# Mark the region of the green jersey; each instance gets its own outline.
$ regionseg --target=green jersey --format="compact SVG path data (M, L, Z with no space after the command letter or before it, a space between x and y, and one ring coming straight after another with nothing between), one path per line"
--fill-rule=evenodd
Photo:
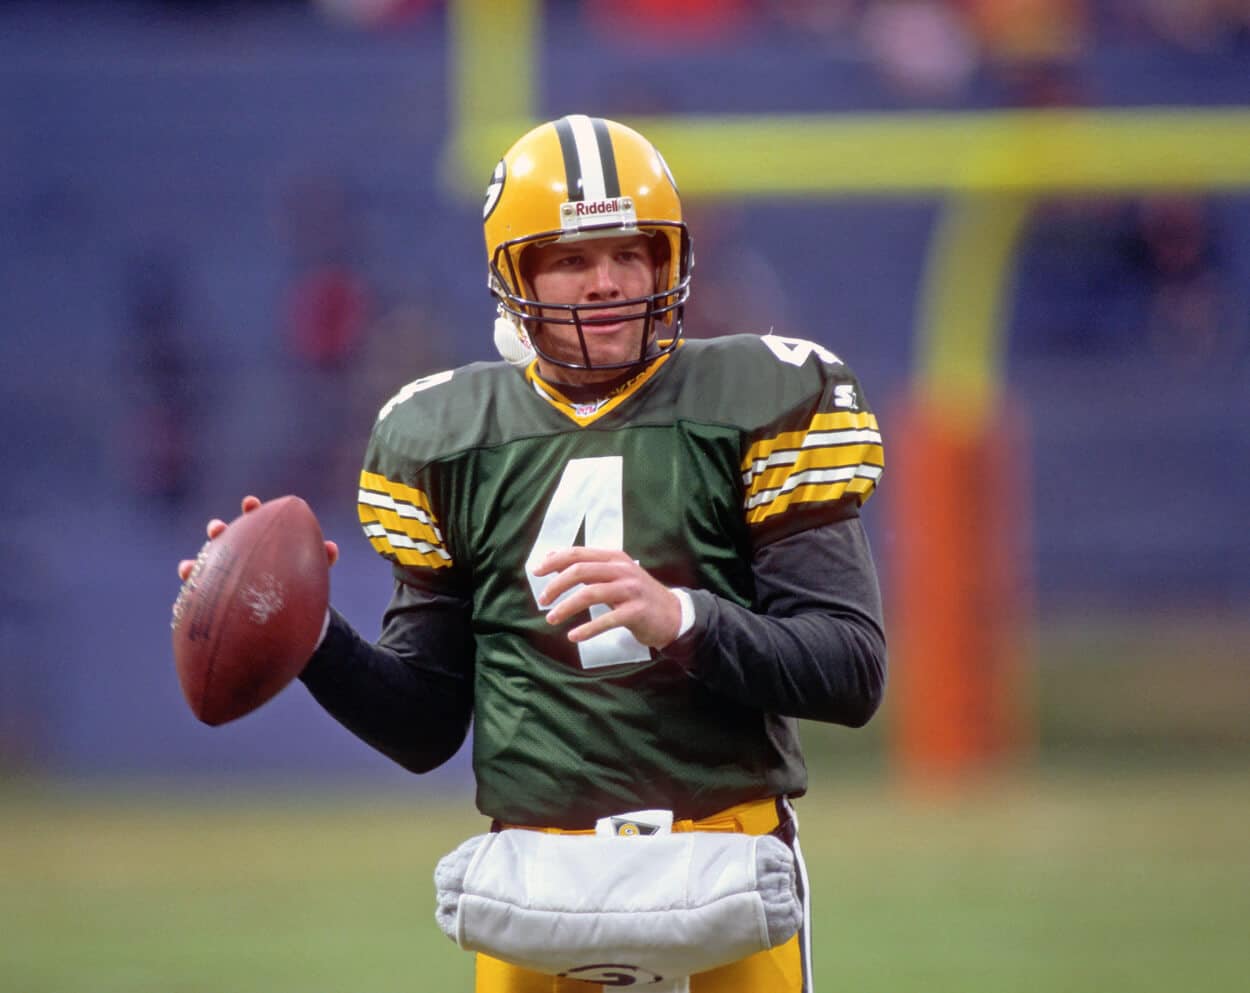
M753 564L762 547L813 527L854 516L881 474L883 459L877 424L851 371L832 354L814 343L771 336L741 335L685 342L602 400L580 405L535 373L488 362L426 377L406 386L380 411L362 471L359 510L365 533L377 551L393 562L398 581L418 590L462 597L471 602L474 694L473 760L481 812L510 823L586 826L586 817L659 806L696 818L749 799L802 792L806 778L792 720L718 694L620 628L575 645L566 638L570 625L551 627L537 601L547 579L534 576L532 567L551 549L576 545L623 550L665 585L704 591L749 611L757 597Z

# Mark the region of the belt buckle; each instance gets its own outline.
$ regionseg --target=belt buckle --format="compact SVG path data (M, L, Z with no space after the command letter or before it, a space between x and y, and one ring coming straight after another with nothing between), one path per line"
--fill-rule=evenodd
M596 821L595 832L596 836L617 837L639 837L672 833L673 810L649 809L622 813L601 818Z

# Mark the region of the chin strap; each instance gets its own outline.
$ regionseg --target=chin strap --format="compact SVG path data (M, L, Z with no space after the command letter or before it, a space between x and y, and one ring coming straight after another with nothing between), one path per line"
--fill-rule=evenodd
M517 367L526 365L535 357L536 353L526 332L514 318L499 307L494 325L494 344L501 357L509 364Z

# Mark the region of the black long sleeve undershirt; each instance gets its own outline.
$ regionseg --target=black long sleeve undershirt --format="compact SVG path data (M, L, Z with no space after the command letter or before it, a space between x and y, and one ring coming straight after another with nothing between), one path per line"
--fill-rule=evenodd
M885 691L886 651L880 593L866 535L857 517L797 533L758 550L754 564L758 610L749 610L704 591L691 590L697 613L694 627L662 653L686 667L694 679L737 702L781 715L861 727L875 714Z
M435 768L454 756L468 733L473 707L473 655L468 602L454 597L431 595L398 581L384 619L382 636L375 645L362 638L338 612L333 610L324 640L299 676L316 700L346 728L408 770L421 774Z
M731 700L773 713L858 727L866 723L879 706L885 686L886 656L878 585L866 536L859 518L850 518L800 532L759 549L754 557L757 609L748 610L705 591L691 590L696 613L694 626L659 656L686 668L692 677ZM341 615L333 611L325 639L300 677L323 707L353 733L412 772L426 772L451 758L466 738L473 707L473 653L469 600L430 594L398 581L378 643L371 644L356 633Z

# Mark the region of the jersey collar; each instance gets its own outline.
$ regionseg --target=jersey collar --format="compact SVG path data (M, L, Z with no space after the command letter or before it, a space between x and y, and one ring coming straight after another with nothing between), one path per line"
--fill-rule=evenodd
M651 361L639 372L614 388L606 395L598 399L577 401L572 399L557 385L544 380L538 371L537 359L533 360L525 369L525 377L537 394L557 410L580 426L588 426L615 409L640 390L675 353L675 351L659 356ZM678 348L685 344L681 341Z

